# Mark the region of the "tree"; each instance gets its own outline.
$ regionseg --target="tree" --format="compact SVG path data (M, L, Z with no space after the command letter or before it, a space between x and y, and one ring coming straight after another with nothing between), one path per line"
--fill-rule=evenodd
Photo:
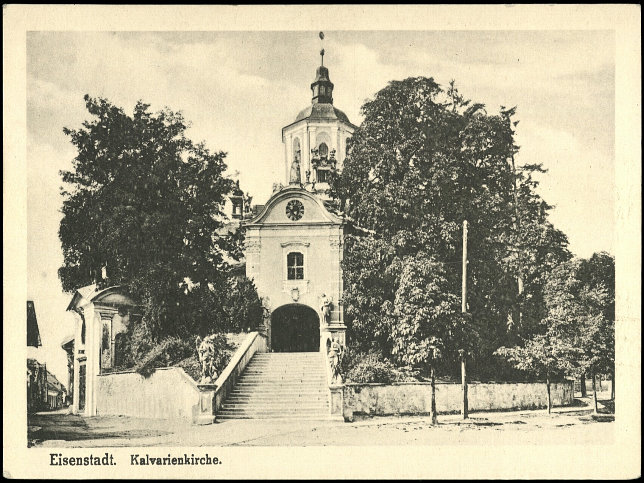
M461 96L453 83L445 91L431 78L418 77L392 82L363 105L364 121L348 143L348 154L341 173L334 173L331 193L336 196L340 208L358 229L348 236L344 263L346 316L349 333L365 337L363 344L374 343L386 354L393 354L402 313L392 310L398 293L398 305L404 305L400 291L403 267L420 254L430 254L434 263L442 265L442 276L452 298L458 295L460 286L461 228L464 218L469 221L469 312L474 323L483 325L474 356L479 375L496 371L492 354L502 340L528 336L541 319L543 275L547 268L569 258L566 237L547 221L547 212L550 207L536 194L534 174L544 171L537 165L515 166L509 161L519 148L514 143L514 109L502 109L499 114L489 115L482 104L472 103ZM397 351L409 351L408 357L420 352L408 344ZM436 302L428 299L423 302L429 307ZM519 278L524 289L519 291Z
M392 343L389 337L392 320L392 306L395 295L396 265L394 261L394 248L384 240L368 236L347 235L345 239L346 252L353 254L343 260L344 274L345 278L343 300L345 307L345 317L352 322L347 327L348 337L358 352L368 353L371 349L390 355L392 351Z
M64 198L59 234L62 244L65 264L58 271L64 290L68 291L87 284L126 285L143 304L145 324L153 340L172 335L183 337L196 334L205 335L219 329L226 321L224 298L228 284L226 256L239 254L236 238L229 234L222 234L224 216L221 210L226 196L233 187L233 182L222 174L226 171L225 152L211 153L203 143L195 143L185 136L188 125L181 114L166 109L151 114L148 105L138 101L131 116L105 99L96 99L85 95L86 106L93 119L84 123L81 129L63 129L77 150L72 170L60 172L67 187L62 191ZM107 277L100 277L104 269Z
M572 344L570 339L562 338L556 331L549 327L545 334L536 335L525 341L524 346L506 347L500 347L495 353L508 359L518 369L536 375L545 379L547 394L547 410L550 415L552 409L551 390L551 381L553 376L559 376L573 369L575 359L579 352Z
M458 346L455 339L460 332L459 322L463 321L458 310L460 300L454 295L455 289L449 286L450 281L447 277L445 267L426 254L421 253L414 257L408 257L402 261L400 279L393 306L396 323L391 327L390 336L393 343L392 353L399 364L413 367L426 366L432 359L430 347L437 346L450 348Z
M232 278L225 305L228 318L227 330L234 332L244 331L257 328L261 323L263 319L263 307L253 282L245 276Z
M615 343L615 279L614 258L606 252L596 253L589 259L576 259L569 262L553 273L553 278L561 271L565 271L572 282L566 285L556 284L548 295L555 301L550 301L550 305L555 305L560 317L566 317L575 320L578 326L578 335L576 344L583 352L579 362L581 374L590 373L592 379L594 411L597 412L596 376L600 374L610 374L614 385Z
M602 372L614 374L614 260L608 253L595 254L589 260L575 259L560 264L548 275L543 294L547 315L542 322L542 332L527 340L524 346L498 349L497 353L507 358L520 369L536 373L545 378L555 370L564 373L582 375L590 372L593 380L594 410L597 411L597 398L595 384L595 375Z

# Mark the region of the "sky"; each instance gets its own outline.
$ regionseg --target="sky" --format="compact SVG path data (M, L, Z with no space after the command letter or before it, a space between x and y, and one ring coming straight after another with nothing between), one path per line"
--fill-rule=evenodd
M104 97L131 114L137 100L143 100L156 110L166 107L182 112L191 125L187 136L196 141L204 141L211 151L226 151L230 175L238 175L242 188L253 196L253 202L263 203L270 195L273 182L283 182L281 128L293 122L297 113L310 103L310 86L318 66L321 43L317 31L261 32L27 32L27 297L35 303L43 344L36 354L62 381L66 381L66 359L59 343L73 331L73 317L65 311L72 295L63 293L56 273L63 260L57 232L61 217L60 170L69 169L76 152L62 127L77 128L89 118L82 96ZM453 78L463 96L485 104L489 113L498 112L499 106L517 106L517 142L521 148L516 160L519 164L542 163L548 172L540 177L539 193L552 205L551 222L569 236L571 252L585 258L600 250L615 253L615 42L613 31L325 31L325 62L334 86L334 105L345 112L356 126L361 123L360 106L390 81L415 76L429 76L445 87Z

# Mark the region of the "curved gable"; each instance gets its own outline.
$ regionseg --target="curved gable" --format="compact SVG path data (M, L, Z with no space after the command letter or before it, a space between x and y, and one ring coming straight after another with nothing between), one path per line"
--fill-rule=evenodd
M124 291L123 287L119 286L116 286L107 288L96 293L91 299L95 304L115 306L137 306L136 302L131 297L131 296Z
M298 187L288 187L278 192L271 197L266 204L263 211L255 218L249 221L245 226L262 225L269 224L273 225L310 224L342 224L343 220L330 212L325 208L321 200L306 190ZM288 217L286 213L288 203L293 200L298 200L302 205L304 209L301 219L297 220L293 220Z
M76 311L80 307L89 303L118 307L124 306L129 306L133 307L138 305L134 299L128 294L122 286L114 286L103 289L97 289L96 284L76 290L66 310Z

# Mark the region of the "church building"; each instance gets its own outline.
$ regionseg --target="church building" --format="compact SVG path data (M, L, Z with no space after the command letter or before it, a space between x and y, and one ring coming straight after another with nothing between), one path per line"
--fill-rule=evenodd
M328 194L330 177L334 169L341 170L346 154L347 141L356 128L342 111L333 105L334 86L330 79L328 68L324 66L324 50L321 50L321 62L311 87L312 95L311 104L300 112L293 122L282 128L282 141L284 145L283 171L283 183L275 185L272 196L254 217L244 222L246 229L246 275L253 280L267 310L265 323L270 351L276 352L325 352L334 337L345 345L345 329L342 302L343 285L342 268L344 221L330 206Z

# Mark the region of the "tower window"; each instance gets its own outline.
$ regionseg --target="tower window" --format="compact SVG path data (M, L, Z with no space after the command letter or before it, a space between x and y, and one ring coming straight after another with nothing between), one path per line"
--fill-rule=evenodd
M300 280L304 279L304 269L303 254L299 252L292 252L287 255L287 274L288 280Z
M317 172L317 182L322 183L328 183L329 181L329 171L326 169L318 169Z
M327 144L323 142L319 146L319 154L321 158L327 158L328 154L328 148Z

